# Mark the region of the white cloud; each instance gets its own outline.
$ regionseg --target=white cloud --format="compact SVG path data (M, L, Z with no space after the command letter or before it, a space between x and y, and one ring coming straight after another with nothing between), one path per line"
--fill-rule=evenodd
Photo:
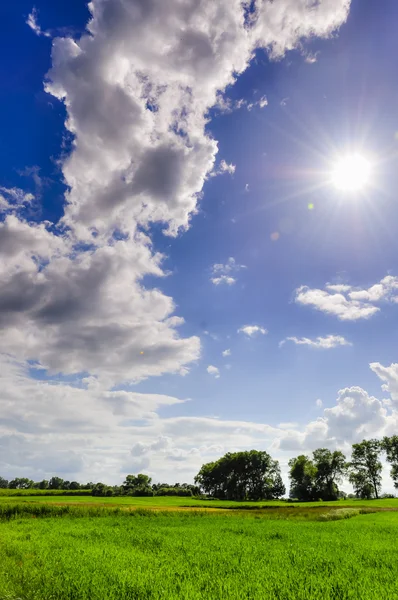
M308 423L301 431L293 430L286 431L284 435L279 438L278 447L283 450L292 451L312 450L318 447L338 448L349 453L351 444L369 437L380 437L391 434L398 424L398 413L389 411L380 400L371 396L362 388L354 386L340 390L335 406L324 409L323 416L314 421Z
M220 373L218 368L212 365L211 365L207 367L207 373L215 377L216 378L220 378Z
M26 23L34 32L37 36L51 37L50 33L42 30L38 22L38 12L36 8L34 7L31 12L28 16Z
M0 213L10 213L15 212L22 208L31 205L35 198L33 194L24 192L22 189L14 187L10 188L0 187Z
M309 64L313 64L317 62L318 58L319 52L311 53L313 52L307 52L309 53L305 53L305 62Z
M394 363L387 367L382 366L379 362L369 364L371 369L384 383L382 389L390 394L393 401L398 403L398 364Z
M236 283L237 279L231 275L237 273L241 270L247 268L243 265L237 264L235 258L230 257L226 264L222 264L218 263L212 266L212 272L213 276L210 280L213 284L217 286L221 284L232 285Z
M327 284L325 289L312 289L306 286L302 286L296 290L296 295L295 300L298 304L310 306L322 312L336 316L341 320L349 321L353 321L361 319L368 319L380 311L379 306L375 306L376 303L385 302L398 302L398 277L387 276L378 283L367 289L356 288L346 285L339 285Z
M232 285L236 283L236 278L230 276L224 275L220 275L222 276L211 278L211 282L215 285L217 286L221 284Z
M264 335L265 335L269 332L265 329L257 325L247 325L238 329L238 333L242 333L249 337L254 337L259 334Z
M222 356L225 357L231 356L231 350L229 349L227 349L222 352Z
M316 401L316 405L318 408L322 408L323 406L323 401L321 399L317 399Z
M258 102L258 104L260 108L264 108L264 107L268 106L268 100L266 96L262 96Z
M258 106L258 107L263 108L267 106L268 106L268 100L266 96L264 94L258 101L252 102L247 104L247 109L249 112L254 108Z
M52 372L77 373L85 371L112 382L135 381L166 372L186 372L184 365L199 358L200 342L196 337L181 340L176 329L184 320L173 315L175 307L172 299L157 290L145 290L138 280L145 274L162 275L160 255L152 254L149 243L140 237L135 244L133 240L116 242L112 245L75 255L64 240L47 232L43 226L31 226L13 221L9 218L0 228L0 254L8 256L7 268L0 268L0 321L1 325L0 346L21 359L38 361ZM61 245L65 245L58 253L57 243Z
M235 165L231 163L227 163L223 158L220 163L218 169L214 170L210 173L210 177L213 177L227 173L231 175L235 173L236 169L236 165Z
M279 344L281 345L287 341L290 341L297 345L305 345L309 346L313 348L322 349L329 349L334 348L340 346L349 346L353 345L343 337L334 335L329 335L325 337L320 336L315 339L306 338L288 337Z

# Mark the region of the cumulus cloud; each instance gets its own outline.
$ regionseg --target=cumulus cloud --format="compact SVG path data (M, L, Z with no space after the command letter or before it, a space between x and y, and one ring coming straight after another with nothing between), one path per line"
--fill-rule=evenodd
M238 329L238 333L242 333L246 335L247 337L251 338L256 336L260 334L261 335L265 335L269 332L265 329L257 325L247 325Z
M379 363L375 362L370 364L371 369L384 383L382 389L390 394L393 401L398 403L398 364L396 363L391 364L389 367L385 367Z
M220 378L220 373L218 368L212 365L211 365L207 367L207 373L213 376L217 379L218 378Z
M0 229L0 254L11 255L5 267L0 270L0 320L1 324L0 345L20 358L38 361L51 372L75 373L88 372L112 382L133 381L167 372L184 372L184 365L199 357L200 343L198 338L180 339L176 329L184 320L174 316L174 301L157 290L147 290L139 283L144 274L161 275L160 256L152 254L150 246L142 239L134 244L124 241L77 255L72 252L57 254L57 242L63 241L47 232L42 226L29 227L22 223L18 225L9 218ZM23 243L30 236L34 237L26 247ZM30 254L34 248L37 256ZM12 243L6 241L11 237Z
M237 273L241 270L247 268L243 265L241 265L236 262L235 258L230 257L226 264L214 264L212 268L212 273L213 277L210 279L213 284L217 286L221 284L232 285L236 283L237 279L233 275Z
M288 337L279 344L282 345L287 341L290 341L297 345L304 345L308 346L312 348L321 349L329 349L334 348L340 346L348 346L353 345L344 338L345 337L333 335L329 335L325 337L319 336L315 339L306 338Z
M312 450L318 447L339 448L349 452L351 444L358 442L365 438L391 435L398 423L398 413L388 411L383 402L369 394L360 387L353 386L339 391L335 407L324 409L323 416L314 421L309 422L302 431L292 430L286 432L278 439L278 448L289 451Z
M302 286L296 290L295 301L299 304L309 306L327 314L331 314L344 321L353 321L361 319L368 319L380 311L380 307L375 305L381 302L398 302L398 277L387 276L378 283L367 289L356 288L352 286L327 284L324 289L312 289L306 286Z
M231 356L231 350L229 349L227 349L223 351L222 354L223 357L227 357Z

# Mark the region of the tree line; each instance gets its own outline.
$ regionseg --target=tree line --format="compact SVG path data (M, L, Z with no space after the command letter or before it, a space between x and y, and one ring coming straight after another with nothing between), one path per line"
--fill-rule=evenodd
M110 486L102 482L82 484L75 481L69 482L55 476L48 480L36 482L26 478L16 478L9 482L0 476L0 488L27 490L64 490L90 493L94 496L116 496L120 495L143 496L199 496L204 495L222 500L267 500L278 499L285 495L286 491L281 475L279 463L265 451L252 450L226 454L218 460L204 464L194 479L195 484L184 484L153 483L151 478L146 474L128 475L120 486ZM368 499L379 498L381 493L382 469L381 456L383 452L391 468L390 473L395 486L398 490L398 434L379 440L375 439L365 440L352 446L351 460L347 461L346 456L339 450L332 451L325 448L316 449L311 456L301 455L289 460L290 498L300 501L335 500L347 496L338 487L344 478L348 478L354 489L356 498Z
M36 482L27 478L18 478L8 481L4 478L0 476L0 488L4 489L23 490L41 490L44 494L46 490L53 492L57 491L70 492L78 494L83 492L95 496L119 496L123 495L140 496L191 496L200 494L200 490L197 485L185 483L152 483L152 479L148 475L142 474L136 475L127 475L123 483L119 486L117 485L111 486L101 482L90 482L83 484L73 481L64 480L56 475L48 480Z
M337 500L342 494L337 486L346 476L354 489L356 497L363 499L379 498L381 493L382 471L381 454L385 453L386 459L390 466L390 474L393 481L394 487L398 489L398 436L385 437L381 440L374 439L366 440L352 445L351 461L347 461L343 453L337 450L332 452L324 447L314 451L311 458L305 454L289 460L289 475L291 483L290 497L303 501L324 500Z
M340 490L338 486L344 478L348 478L354 489L356 497L364 499L379 498L381 491L382 472L381 453L385 453L387 462L391 465L390 473L394 483L394 487L398 489L398 435L381 439L372 439L353 444L351 460L347 461L346 456L339 450L331 451L325 448L316 449L310 457L304 454L289 460L290 498L300 501L333 500L346 497L345 493ZM277 499L284 495L286 490L281 478L279 463L266 452L254 451L229 453L218 460L203 465L195 479L201 490L212 497L229 500L256 500Z

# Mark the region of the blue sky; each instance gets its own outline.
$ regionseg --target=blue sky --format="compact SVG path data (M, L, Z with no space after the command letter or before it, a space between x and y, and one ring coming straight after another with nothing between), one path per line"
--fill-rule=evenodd
M0 314L4 416L0 421L0 466L3 476L27 475L35 479L61 471L69 478L119 482L126 473L144 469L157 479L191 480L202 463L232 449L265 448L280 460L285 477L289 457L322 446L348 448L363 437L391 434L397 429L398 371L396 351L398 280L396 225L398 216L396 197L398 137L395 22L398 8L389 0L381 11L377 0L321 0L315 8L307 0L259 3L244 25L241 2L194 3L191 13L174 1L94 0L90 14L84 0L20 2L2 5L0 121L1 137ZM354 194L337 188L329 181L337 161L356 152L370 159L370 183Z

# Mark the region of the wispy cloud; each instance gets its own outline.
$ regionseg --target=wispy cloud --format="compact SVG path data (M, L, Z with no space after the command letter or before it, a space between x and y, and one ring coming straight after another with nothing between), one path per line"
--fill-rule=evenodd
M26 23L34 32L37 36L50 37L52 37L50 33L42 30L38 22L38 13L37 8L33 7L32 11L28 16Z
M288 341L292 342L297 345L304 345L308 346L312 348L321 349L330 349L335 348L339 346L349 346L353 345L343 337L334 335L329 335L325 337L318 337L314 339L307 338L287 337L285 340L281 341L279 345L282 346Z

